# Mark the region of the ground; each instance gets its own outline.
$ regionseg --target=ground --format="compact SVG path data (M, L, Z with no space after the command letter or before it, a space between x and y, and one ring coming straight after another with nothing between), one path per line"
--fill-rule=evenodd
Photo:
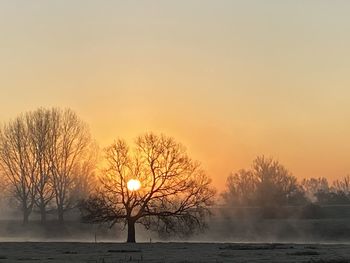
M4 242L0 244L0 262L50 262L54 263L63 262L117 263L128 262L176 262L180 263L189 262L292 262L329 263L341 263L350 262L350 245L340 244L279 244L271 243L267 244L237 243L140 243L136 244L114 243L76 243L62 242L58 243L50 242L41 243L33 242Z

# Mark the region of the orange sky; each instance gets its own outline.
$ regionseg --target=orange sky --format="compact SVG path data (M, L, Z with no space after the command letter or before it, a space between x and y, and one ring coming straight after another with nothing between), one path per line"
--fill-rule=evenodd
M71 107L90 125L92 132L103 147L117 137L132 138L146 131L163 132L175 137L184 144L195 158L201 161L217 187L222 188L229 172L248 166L256 155L265 154L278 158L298 177L324 176L330 178L337 178L350 172L350 81L349 77L350 61L350 1L258 1L204 1L92 1L86 0L68 1L27 1L9 0L0 2L0 120L5 121L21 112L43 106Z

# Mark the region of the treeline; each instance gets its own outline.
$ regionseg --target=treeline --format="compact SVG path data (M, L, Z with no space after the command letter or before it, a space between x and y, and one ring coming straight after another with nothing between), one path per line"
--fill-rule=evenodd
M199 164L189 158L184 148L173 139L162 135L147 134L138 138L134 149L130 149L124 141L119 140L106 149L103 162L107 163L107 169L97 169L99 152L87 125L72 110L48 109L41 108L35 111L24 113L0 127L0 181L2 197L11 201L23 214L23 224L27 224L32 213L39 212L42 224L46 222L48 213L56 213L58 221L63 223L65 212L79 207L85 217L94 222L108 222L112 224L125 219L130 226L138 221L149 228L155 224L158 229L161 219L168 232L170 228L175 229L175 222L189 223L199 222L205 211L213 205L214 190L210 187L210 179L206 177ZM249 169L242 169L230 175L227 179L225 191L217 196L216 203L220 196L227 207L261 207L264 212L277 211L280 206L304 206L309 204L326 205L337 205L350 204L350 175L331 183L325 178L312 178L299 181L289 170L276 160L261 155L255 159ZM141 180L142 188L137 194L127 190L127 181L134 178ZM155 222L150 219L155 216L159 219ZM177 218L173 222L169 217Z
M262 212L269 216L274 213L278 213L279 208L287 206L329 205L350 205L350 176L348 175L331 183L325 178L310 178L299 181L280 163L276 160L263 156L259 156L254 160L250 169L244 169L232 174L227 178L226 189L222 195L224 201L227 206L234 207L254 207L261 208ZM314 206L310 207L314 210Z
M63 223L65 212L75 207L80 199L88 195L94 180L96 157L92 140L87 125L79 119L73 111L54 108L52 109L41 109L23 114L3 125L0 130L0 171L3 196L7 197L22 211L24 224L28 223L29 218L33 211L37 210L41 216L41 222L45 223L48 212L56 212L59 222Z

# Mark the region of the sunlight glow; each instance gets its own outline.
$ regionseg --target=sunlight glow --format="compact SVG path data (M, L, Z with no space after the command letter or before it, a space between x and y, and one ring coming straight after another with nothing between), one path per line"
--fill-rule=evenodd
M132 179L128 181L127 184L127 188L131 191L136 191L140 189L141 188L141 184L139 180L135 179Z

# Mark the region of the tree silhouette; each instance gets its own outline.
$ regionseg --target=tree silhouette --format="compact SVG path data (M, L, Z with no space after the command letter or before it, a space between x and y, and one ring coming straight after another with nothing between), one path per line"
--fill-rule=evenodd
M275 209L275 207L283 205L302 203L305 203L305 198L303 190L299 185L296 178L281 164L277 161L271 158L267 158L264 156L259 156L253 161L252 168L248 170L240 170L236 173L229 176L226 185L226 191L222 194L227 204L238 206L254 206L261 207L268 211Z
M257 180L252 171L248 170L242 169L237 172L232 174L227 178L226 185L227 190L222 195L226 203L235 206L243 206L252 205L256 202L256 198Z
M340 179L334 181L333 183L333 187L336 192L342 192L349 197L350 197L350 175L348 175Z
M302 189L298 183L296 177L291 174L283 165L276 160L262 156L258 156L253 162L252 172L257 179L257 202L261 204L261 206L271 206L291 204L305 202L304 194Z
M3 173L10 191L12 195L18 203L21 208L23 216L23 224L27 224L35 202L35 180L37 165L34 156L33 146L30 142L28 123L27 122L25 116L21 115L3 126L0 132L0 160L1 172Z
M6 187L17 202L21 207L23 214L23 224L27 223L33 208L37 207L40 211L42 224L46 221L47 206L55 200L59 221L63 223L63 215L66 210L72 207L82 191L86 191L94 165L89 157L91 143L89 131L85 125L72 110L61 110L57 108L47 109L41 108L31 112L27 112L2 126L0 130L0 171L5 181Z
M127 242L135 242L135 224L140 223L148 229L168 232L181 230L188 233L194 231L197 227L202 228L205 223L205 217L208 213L215 192L210 186L210 180L205 174L198 163L189 158L183 146L178 143L173 139L165 136L150 133L136 138L135 147L131 150L124 140L118 140L106 149L107 168L101 178L101 185L90 198L82 202L81 209L84 221L92 223L108 223L112 226L117 223L124 223L128 229ZM130 179L139 180L142 188L136 191L128 190L127 184Z
M319 193L328 193L330 190L329 184L327 179L323 177L321 178L313 178L303 179L301 183L302 188L303 188L306 195L308 199L312 202L316 202L317 200L317 195L319 195Z
M41 217L41 222L45 224L46 220L47 207L54 197L54 192L50 184L51 174L50 176L51 163L48 154L51 146L50 131L52 124L52 114L53 110L48 110L41 108L35 111L25 114L28 127L28 138L33 150L33 155L36 165L35 177L33 177L34 193L34 199L35 205L39 208Z
M50 160L51 168L51 183L54 193L57 210L58 219L60 223L63 223L65 211L71 208L74 204L74 196L73 194L78 186L77 184L79 176L83 176L79 172L81 166L87 158L88 151L91 144L91 139L89 131L86 124L80 120L78 116L72 111L68 109L63 111L56 109L52 110L52 125L50 133L51 145L48 156Z

